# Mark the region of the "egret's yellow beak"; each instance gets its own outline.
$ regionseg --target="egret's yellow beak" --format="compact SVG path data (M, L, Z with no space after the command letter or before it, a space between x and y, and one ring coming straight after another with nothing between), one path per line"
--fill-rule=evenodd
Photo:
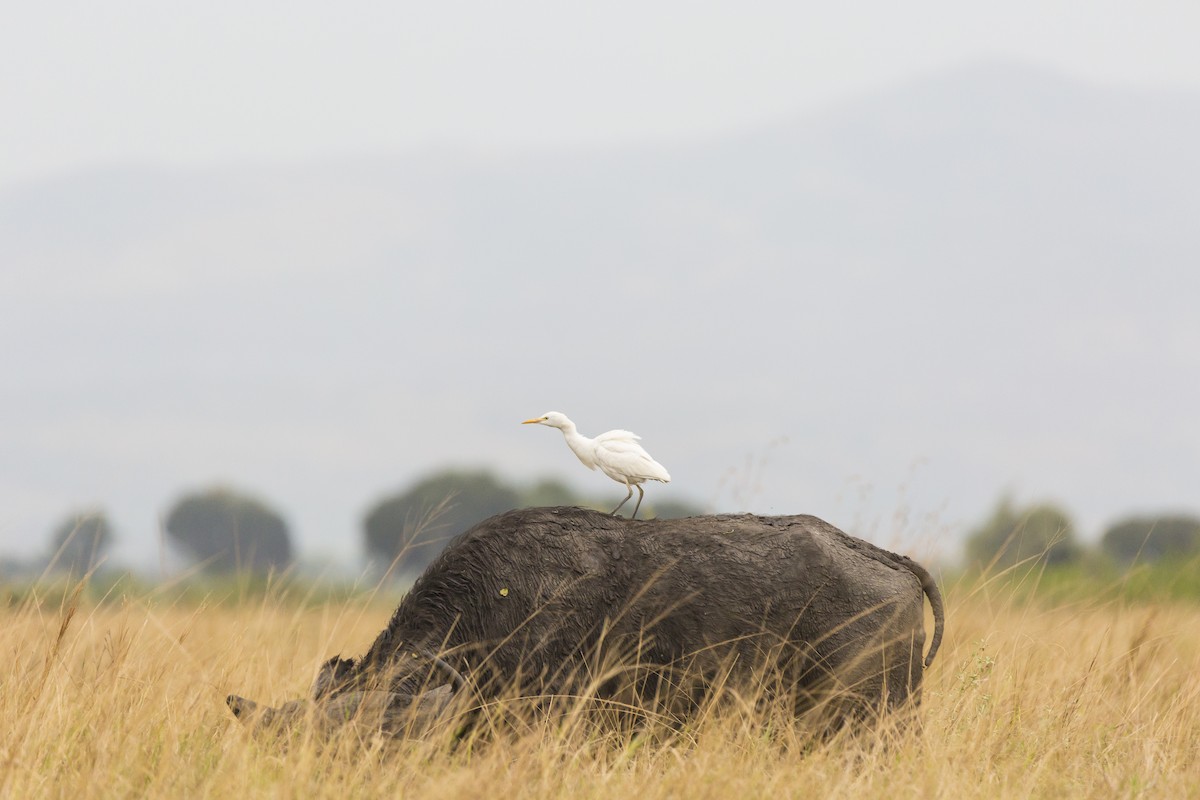
M543 416L538 418L529 419L522 422L521 424L535 424L543 421L547 418Z

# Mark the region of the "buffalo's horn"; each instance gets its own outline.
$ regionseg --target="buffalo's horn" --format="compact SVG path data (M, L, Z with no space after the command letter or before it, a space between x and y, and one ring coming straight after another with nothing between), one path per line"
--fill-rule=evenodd
M440 670L445 673L449 679L453 689L457 693L466 688L466 682L462 675L448 663L439 657L434 656L432 660L434 665Z

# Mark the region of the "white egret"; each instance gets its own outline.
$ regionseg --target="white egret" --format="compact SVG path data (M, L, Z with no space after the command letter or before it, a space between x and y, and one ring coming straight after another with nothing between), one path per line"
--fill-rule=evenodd
M602 472L616 482L626 485L628 492L627 497L610 513L614 515L632 496L635 486L640 495L631 518L636 518L644 493L641 484L648 479L666 483L671 479L666 469L652 458L638 442L640 436L625 430L610 430L591 439L579 433L574 422L561 413L552 411L538 417L526 420L521 424L541 424L561 430L568 446L585 466L593 470L598 467Z

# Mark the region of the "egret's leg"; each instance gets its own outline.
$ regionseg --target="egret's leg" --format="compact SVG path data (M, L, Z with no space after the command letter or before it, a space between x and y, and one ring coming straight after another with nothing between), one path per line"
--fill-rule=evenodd
M642 488L641 484L636 484L639 494L639 498L636 505L631 519L636 519L637 514L640 507L641 502L644 497L644 491Z
M611 512L610 516L615 516L621 507L632 497L633 489L633 485L627 484L628 492L627 497Z

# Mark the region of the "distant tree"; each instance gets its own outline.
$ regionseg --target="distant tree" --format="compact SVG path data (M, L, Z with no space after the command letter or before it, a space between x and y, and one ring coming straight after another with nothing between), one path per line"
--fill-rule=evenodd
M519 493L487 471L446 470L425 478L407 490L383 499L369 510L363 522L368 556L386 565L396 561L398 572L416 573L422 571L441 551L451 538L486 518L519 506Z
M413 574L424 570L453 537L488 517L516 508L540 506L577 506L605 510L612 507L607 502L581 495L564 482L554 478L544 478L522 489L513 488L485 470L445 470L422 479L409 488L381 500L367 512L363 524L368 557L389 565L396 560L396 572ZM640 516L671 518L701 513L688 503L667 501L644 506Z
M966 546L968 561L974 565L985 566L995 561L996 567L1003 568L1029 559L1042 560L1052 565L1074 562L1083 553L1076 541L1074 526L1066 512L1051 504L1036 504L1020 509L1014 508L1010 498L1005 497L999 502L989 518L968 536Z
M588 501L562 481L552 478L544 478L519 493L519 507L573 506L578 505L588 505Z
M114 539L112 528L104 512L98 509L90 509L71 513L54 529L51 541L51 556L54 567L80 576L99 564L103 556L111 546Z
M520 493L520 507L551 506L577 506L605 511L609 511L621 500L621 491L615 491L610 499L594 496L582 496L558 479L548 478L539 481ZM693 516L702 513L702 509L685 501L671 500L651 501L648 496L639 513L639 519L661 518L666 519ZM632 510L632 504L627 504L621 514L626 514Z
M1159 517L1132 517L1116 523L1105 532L1100 543L1101 549L1119 563L1129 564L1135 561L1153 562L1168 558L1187 558L1200 554L1200 519L1187 516L1163 516Z
M177 502L167 516L165 526L169 539L212 572L246 571L262 572L291 565L293 552L287 525L279 514L257 499L227 488L217 488L183 497Z
M645 504L638 517L668 519L677 519L702 514L703 510L699 507L685 501L675 500L661 500Z

